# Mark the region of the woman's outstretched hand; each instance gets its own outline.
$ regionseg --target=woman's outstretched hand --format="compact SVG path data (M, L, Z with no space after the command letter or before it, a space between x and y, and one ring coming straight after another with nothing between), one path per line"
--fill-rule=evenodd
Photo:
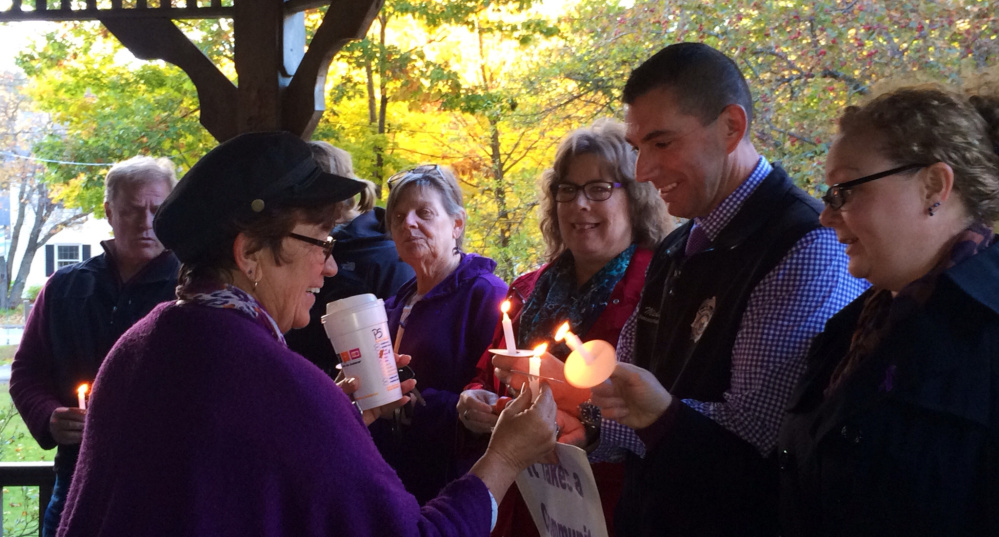
M554 452L557 428L556 419L556 407L550 387L543 384L540 395L534 403L529 388L523 390L501 413L485 453L473 467L471 473L479 477L493 494L497 502L501 502L503 496L518 474L534 462L556 463L557 459Z

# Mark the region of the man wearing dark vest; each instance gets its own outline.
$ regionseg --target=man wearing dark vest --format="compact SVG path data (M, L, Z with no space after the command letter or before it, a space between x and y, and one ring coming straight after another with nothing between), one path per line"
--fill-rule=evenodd
M847 275L847 259L833 232L819 226L820 203L794 185L783 169L759 155L749 137L753 108L749 87L734 62L718 51L698 42L670 45L635 69L624 88L629 142L639 151L636 179L655 184L672 215L691 219L663 240L649 269L639 308L623 330L618 349L619 360L638 366L619 365L611 383L594 389L592 398L603 410L601 444L630 446L624 492L615 515L617 536L777 535L776 437L786 400L802 370L809 342L829 317L861 293L866 284ZM608 418L636 428L640 442L632 442Z
M176 183L174 168L169 160L140 156L115 164L106 176L104 209L115 238L101 243L106 253L80 263L61 268L50 277L41 291L27 320L23 336L12 365L10 391L13 401L32 435L43 449L58 448L55 460L56 483L42 522L42 537L55 536L76 463L83 435L86 411L78 406L77 386L92 383L104 358L121 335L159 303L174 298L180 264L171 251L165 251L152 229L153 215Z

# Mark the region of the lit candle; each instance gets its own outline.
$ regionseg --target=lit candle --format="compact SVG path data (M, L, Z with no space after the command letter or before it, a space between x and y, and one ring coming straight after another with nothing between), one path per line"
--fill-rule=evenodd
M586 364L592 363L594 358L590 354L585 348L581 340L575 334L570 331L568 321L563 323L556 332L554 337L555 341L560 341L565 340L566 344L571 350L580 354L583 358Z
M78 400L78 407L82 410L86 410L86 396L88 389L88 385L85 383L79 386L77 390Z
M532 357L529 360L529 385L533 398L537 398L540 392L540 373L541 357L547 350L547 343L543 343L535 347Z
M502 321L502 325L504 333L506 347L508 351L516 351L516 343L511 320L508 314L511 307L509 300L505 300L501 305L501 310L503 314Z

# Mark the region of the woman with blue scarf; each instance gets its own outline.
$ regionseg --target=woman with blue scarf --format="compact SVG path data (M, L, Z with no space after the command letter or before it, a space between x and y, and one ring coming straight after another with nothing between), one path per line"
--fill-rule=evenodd
M621 328L637 305L653 246L670 231L673 221L654 186L634 181L635 155L625 139L624 125L613 121L601 121L573 132L560 143L553 167L545 172L541 181L541 229L546 243L548 264L513 281L508 295L517 348L528 349L551 339L558 326L567 321L583 341L600 339L616 344ZM494 407L499 397L506 393L494 376L490 353L485 353L479 361L477 378L464 391L458 404L459 419L470 432L488 434L499 416ZM524 503L513 490L500 509L500 517L493 535L529 536L538 534ZM623 475L620 463L594 463L593 468L609 528ZM576 405L560 405L565 442L584 442L581 428L566 426L578 413ZM570 352L563 342L548 348L549 353L564 360ZM492 348L505 347L502 326L497 325Z

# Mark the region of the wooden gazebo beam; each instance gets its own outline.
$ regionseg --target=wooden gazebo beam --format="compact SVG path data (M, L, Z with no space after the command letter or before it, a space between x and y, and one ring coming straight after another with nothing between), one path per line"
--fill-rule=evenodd
M305 138L310 137L325 109L325 80L332 57L350 40L362 38L385 0L212 0L211 5L199 7L197 0L160 0L154 8L145 0L136 0L132 6L124 7L121 0L111 0L111 7L98 8L97 0L86 0L84 6L74 9L74 3L67 0L36 0L34 9L25 10L22 0L13 0L11 9L0 11L0 22L23 20L99 20L139 59L160 59L178 66L189 76L197 89L201 112L201 122L217 140L223 141L243 132L266 130L287 130ZM235 64L239 85L235 85L174 25L173 20L191 18L233 18ZM306 50L303 10L328 6L322 22Z
M200 122L217 140L223 141L233 137L239 133L238 123L237 88L180 30L171 20L162 18L128 19L120 18L108 18L101 21L135 57L146 60L161 59L182 69L191 79L197 89L200 109Z
M332 58L351 40L362 39L382 6L382 0L367 2L352 0L334 0L325 15L284 94L282 106L284 111L283 128L291 132L313 132L325 110L325 81Z

